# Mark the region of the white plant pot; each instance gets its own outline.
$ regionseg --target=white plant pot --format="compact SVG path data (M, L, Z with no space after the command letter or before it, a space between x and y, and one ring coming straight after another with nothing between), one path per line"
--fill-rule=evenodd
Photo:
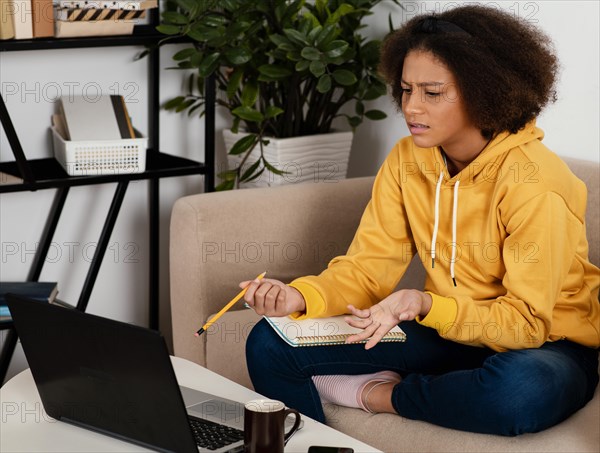
M322 183L335 182L346 178L349 158L353 136L353 132L333 132L331 133L289 138L269 138L269 144L263 147L264 156L268 162L276 168L288 173L280 176L266 170L256 179L247 183L242 183L240 187L244 188L255 187L266 187L305 182L317 182ZM227 128L223 133L227 153L236 142L246 134L242 133L234 134ZM260 149L258 144L244 164L242 172L253 164L260 157ZM244 155L234 156L227 154L229 169L236 168L242 161Z

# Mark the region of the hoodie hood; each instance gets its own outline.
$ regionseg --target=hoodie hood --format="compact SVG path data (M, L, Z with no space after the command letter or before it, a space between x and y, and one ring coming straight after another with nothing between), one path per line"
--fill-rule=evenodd
M454 181L459 180L462 187L477 183L482 180L486 181L495 176L500 167L498 163L506 153L515 148L533 141L542 140L544 136L544 132L536 126L536 122L532 121L517 133L513 134L506 132L501 133L494 137L475 159L466 167L452 178L447 169L440 147L426 148L415 147L414 156L422 175L435 186L438 182L442 173L442 183L454 185Z

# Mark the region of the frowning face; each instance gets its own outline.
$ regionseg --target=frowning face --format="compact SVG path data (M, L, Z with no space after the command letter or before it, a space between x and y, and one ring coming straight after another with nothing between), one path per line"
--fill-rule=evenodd
M444 64L431 53L424 51L410 51L404 61L401 86L403 91L402 110L408 127L416 145L423 148L441 146L450 160L455 164L458 170L462 169L479 154L487 142L481 134L480 130L473 125L468 116L457 86L455 77Z

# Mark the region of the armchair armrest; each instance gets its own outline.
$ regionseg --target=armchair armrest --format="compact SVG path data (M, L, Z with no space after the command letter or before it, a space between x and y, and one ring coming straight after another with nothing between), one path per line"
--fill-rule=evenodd
M370 198L373 177L342 180L334 183L302 184L262 189L250 189L193 195L177 200L172 211L170 235L170 269L171 303L174 351L176 355L206 366L206 335L197 338L192 334L213 314L220 310L239 290L238 282L253 278L266 270L267 276L288 282L299 276L320 273L333 257L345 253L354 235L364 209ZM241 301L234 309L239 309L243 306Z

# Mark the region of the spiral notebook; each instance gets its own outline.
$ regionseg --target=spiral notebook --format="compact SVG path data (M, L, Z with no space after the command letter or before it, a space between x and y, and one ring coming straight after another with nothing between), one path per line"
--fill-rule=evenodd
M362 332L362 330L348 325L344 320L344 315L330 317L298 320L287 317L264 317L282 339L293 347L333 345L344 344L347 337L353 334ZM382 338L381 342L404 342L406 339L406 335L399 326L395 326ZM365 344L366 340L361 342Z

